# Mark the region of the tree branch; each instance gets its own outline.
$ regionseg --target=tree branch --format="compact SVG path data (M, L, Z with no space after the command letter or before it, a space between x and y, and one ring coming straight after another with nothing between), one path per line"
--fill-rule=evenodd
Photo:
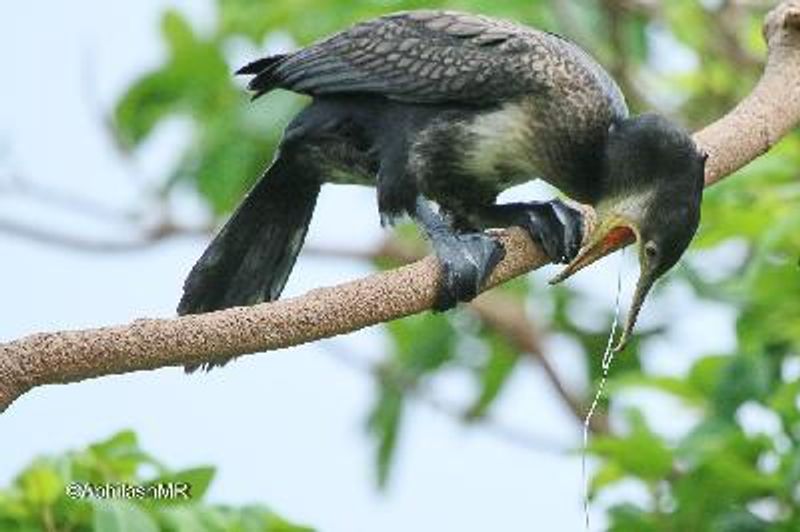
M739 169L766 152L791 130L795 128L800 120L800 0L783 1L767 15L763 30L769 51L764 72L753 91L728 114L702 130L694 136L695 141L709 154L706 170L706 185L711 185Z
M86 330L38 334L0 345L0 410L4 410L18 397L35 386L74 382L98 376L187 364L287 347L341 334L427 310L432 306L439 275L437 261L431 255L415 263L334 287L314 290L303 296L260 305L174 319L142 319L129 325ZM763 76L751 94L726 116L697 134L694 139L710 156L707 166L706 183L713 184L767 151L800 121L800 0L789 0L782 3L767 15L764 32L770 51ZM510 229L497 233L508 253L489 280L487 289L541 266L548 260L521 229Z

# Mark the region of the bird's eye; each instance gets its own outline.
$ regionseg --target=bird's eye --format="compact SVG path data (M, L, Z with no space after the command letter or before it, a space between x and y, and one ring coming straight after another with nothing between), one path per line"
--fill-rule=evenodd
M657 244L653 241L649 241L645 244L644 249L645 253L649 259L655 259L659 252Z

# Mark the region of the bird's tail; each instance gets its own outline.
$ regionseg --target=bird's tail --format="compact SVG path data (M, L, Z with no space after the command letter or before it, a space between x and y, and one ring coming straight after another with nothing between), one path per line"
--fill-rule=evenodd
M320 182L309 168L291 164L289 159L279 156L248 194L229 220L219 232L192 269L185 282L183 295L177 310L179 315L195 314L278 299L304 241L320 188ZM206 369L223 365L228 358L201 365ZM186 366L187 373L196 370L199 366Z

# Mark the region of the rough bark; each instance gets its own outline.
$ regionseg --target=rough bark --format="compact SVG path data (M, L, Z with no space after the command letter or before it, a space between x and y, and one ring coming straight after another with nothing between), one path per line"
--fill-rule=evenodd
M236 308L209 314L171 319L142 319L128 325L95 329L37 334L0 345L0 412L8 407L15 399L35 386L74 382L93 377L202 362L221 356L232 356L279 349L345 333L426 310L431 307L438 280L438 267L434 258L429 256L412 264L333 287L314 290L300 297L244 308ZM706 183L711 185L768 151L778 140L800 122L800 0L784 1L768 14L763 28L769 51L763 76L750 95L728 114L695 135L695 140L710 156L707 166ZM488 289L546 264L546 258L521 230L509 229L499 234L508 253L488 282Z

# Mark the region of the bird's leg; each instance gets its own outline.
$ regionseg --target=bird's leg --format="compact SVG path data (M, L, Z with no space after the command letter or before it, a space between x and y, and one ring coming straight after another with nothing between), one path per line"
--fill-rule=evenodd
M505 251L500 242L483 232L455 232L439 213L435 212L423 197L419 196L416 201L414 217L421 225L430 241L441 266L441 277L439 290L433 308L438 311L444 311L453 307L459 302L469 301L475 297L495 267L505 255Z
M581 212L567 205L558 198L547 202L535 202L500 204L487 207L478 214L477 218L482 227L501 227L518 226L526 230L533 241L541 247L551 261L555 263L568 263L576 256L581 246L583 234L583 216Z

